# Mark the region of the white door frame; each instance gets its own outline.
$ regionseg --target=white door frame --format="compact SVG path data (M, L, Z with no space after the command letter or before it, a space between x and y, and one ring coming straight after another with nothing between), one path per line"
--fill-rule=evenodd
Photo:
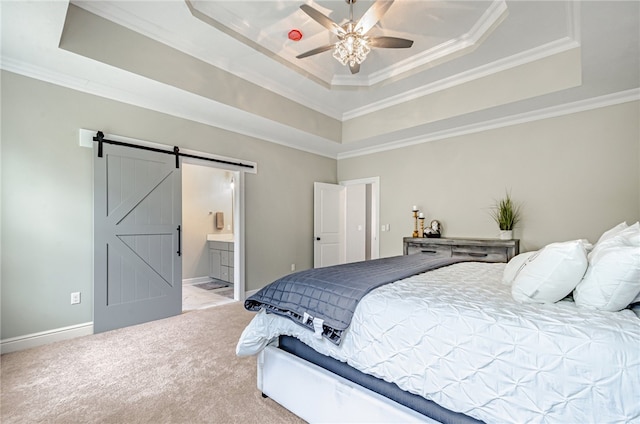
M211 168L227 170L234 173L233 205L234 247L234 300L245 301L245 262L244 258L245 246L245 177L245 170L237 166L221 164L193 158L183 157L181 163L187 163L192 165L213 167ZM196 154L201 155L201 153Z
M370 184L372 197L371 202L371 218L372 222L371 235L371 259L375 259L379 258L380 246L379 240L380 216L380 177L368 177L370 178L365 178L350 180L340 181L339 184L344 186L366 184Z

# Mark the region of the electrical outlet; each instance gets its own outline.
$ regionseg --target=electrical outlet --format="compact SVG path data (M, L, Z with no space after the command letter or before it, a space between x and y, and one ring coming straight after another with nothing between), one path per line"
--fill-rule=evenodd
M71 303L72 305L81 303L81 293L79 292L72 292L71 295Z
M296 267L296 266L295 264L291 264L291 271L295 271Z

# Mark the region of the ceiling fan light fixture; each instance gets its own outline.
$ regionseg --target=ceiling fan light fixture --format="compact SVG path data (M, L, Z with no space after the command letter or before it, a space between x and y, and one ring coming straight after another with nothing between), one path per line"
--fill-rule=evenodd
M322 46L297 55L296 58L301 59L331 50L333 57L345 66L349 66L351 74L357 74L360 69L360 65L367 57L372 48L410 48L414 41L395 37L378 36L370 37L366 35L377 23L391 6L395 0L376 0L373 4L357 22L353 20L353 4L358 0L345 0L349 5L349 21L343 25L339 25L327 16L307 4L303 4L299 8L315 21L327 29L339 39L336 43Z
M351 32L342 37L334 46L333 57L343 65L348 65L352 66L356 64L360 64L364 61L371 50L368 38L357 33Z

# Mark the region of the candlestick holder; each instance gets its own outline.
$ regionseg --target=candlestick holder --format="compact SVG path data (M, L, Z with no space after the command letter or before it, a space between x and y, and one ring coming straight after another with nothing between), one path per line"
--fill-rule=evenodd
M418 236L416 237L423 237L424 235L424 223L425 217L419 217L420 223L420 231Z
M419 237L418 228L418 210L413 210L414 224L413 238L415 238Z

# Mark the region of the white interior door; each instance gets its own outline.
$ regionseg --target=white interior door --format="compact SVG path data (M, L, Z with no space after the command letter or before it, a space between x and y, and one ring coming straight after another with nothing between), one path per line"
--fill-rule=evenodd
M314 182L314 267L316 268L345 263L345 187L341 185Z
M181 210L181 169L175 167L175 157L167 154L106 144L103 149L103 157L96 157L94 161L94 331L95 333L180 314L182 310L182 264L180 240Z

